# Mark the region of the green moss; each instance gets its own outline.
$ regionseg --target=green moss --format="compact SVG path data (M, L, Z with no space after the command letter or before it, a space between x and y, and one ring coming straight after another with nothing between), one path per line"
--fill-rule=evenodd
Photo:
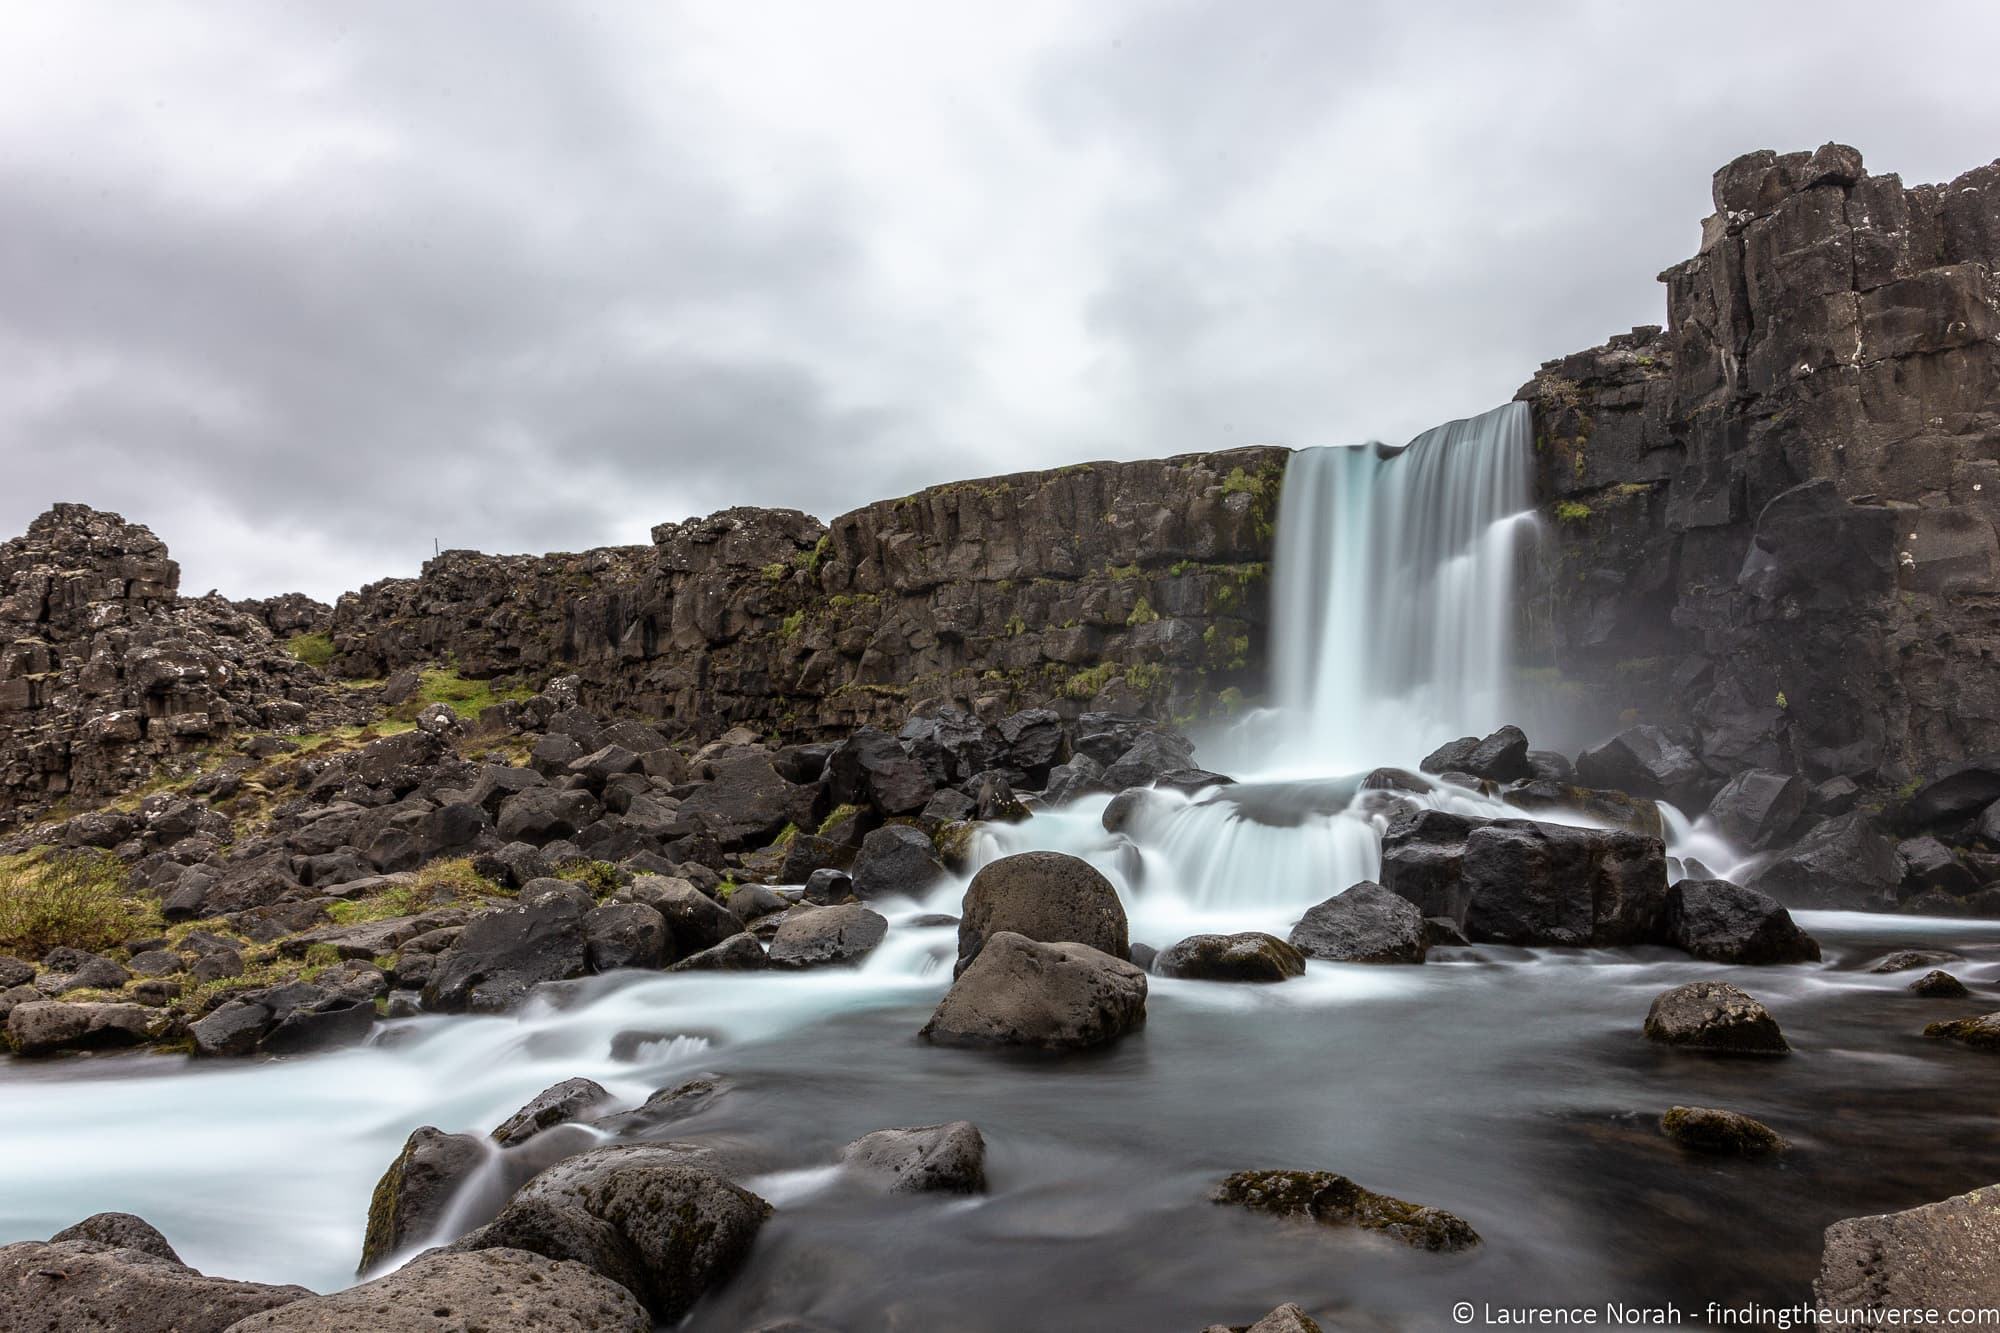
M1239 494L1264 495L1267 483L1263 475L1252 475L1239 465L1231 470L1224 479L1222 487L1224 494Z
M820 824L817 833L823 836L845 821L865 813L865 807L853 804L843 804L834 808Z
M605 861L578 858L564 862L555 872L555 877L581 885L590 891L594 897L603 898L615 891L620 885L619 869L613 864Z
M330 634L325 632L308 632L292 635L285 646L297 660L317 668L323 668L331 662L335 650Z
M1127 684L1141 693L1150 693L1166 679L1166 669L1154 663L1138 663L1125 668L1124 674Z
M1069 697L1081 700L1088 700L1103 690L1119 670L1119 665L1112 662L1101 662L1095 666L1074 674L1064 683L1064 691Z
M110 852L59 852L49 849L35 849L0 859L0 951L36 958L58 946L102 952L159 923L156 907L130 894L126 866Z
M1577 524L1588 520L1592 514L1591 507L1578 501L1559 501L1554 507L1553 513L1557 520L1566 524Z
M774 583L782 581L790 571L790 566L783 562L775 562L762 567L762 573L766 581Z
M796 641L802 632L806 619L805 609L799 609L786 616L780 623L780 634L787 641Z
M1129 565L1108 566L1105 571L1106 575L1115 580L1126 580L1139 577L1141 570L1138 564L1134 563Z
M524 683L469 679L450 668L436 667L421 671L419 687L413 696L395 709L391 717L408 722L432 704L443 703L462 719L475 720L486 709L502 702L523 700L532 696L535 691Z
M1022 616L1016 614L1009 619L1004 628L1007 634L1011 636L1018 636L1026 632L1026 623Z
M1125 622L1129 628L1156 622L1161 618L1152 607L1148 599L1142 595Z

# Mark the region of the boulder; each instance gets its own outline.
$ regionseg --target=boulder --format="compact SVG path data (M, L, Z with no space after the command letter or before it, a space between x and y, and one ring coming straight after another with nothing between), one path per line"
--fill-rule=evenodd
M589 970L600 973L620 968L655 969L665 962L669 940L666 922L658 910L642 903L614 903L593 907L584 914L582 925L586 943L586 960Z
M1969 991L1960 980L1946 971L1934 969L1905 987L1912 994L1922 998L1963 998L1969 995Z
M1923 1030L1923 1035L1928 1038L1950 1040L1981 1052L2000 1052L2000 1011L1981 1016L1930 1023Z
M1954 898L1975 893L1980 886L1979 876L1952 849L1935 837L1927 835L1897 842L1896 849L1903 862L1905 891L1915 893L1927 888L1940 890Z
M629 886L633 899L658 911L666 921L672 942L672 953L679 955L710 948L741 932L743 924L728 908L701 891L686 879L643 875Z
M121 1248L87 1238L47 1242L21 1242L0 1247L0 1328L45 1333L221 1333L244 1318L313 1296L309 1289L213 1278L145 1249Z
M1393 818L1384 834L1381 852L1381 884L1417 906L1422 916L1450 917L1462 927L1470 901L1463 874L1465 841L1472 829L1486 822L1477 818L1422 807Z
M767 1202L707 1171L687 1165L684 1152L666 1146L622 1145L595 1149L550 1166L525 1185L494 1220L449 1247L460 1253L498 1248L526 1250L552 1258L576 1261L634 1293L657 1321L672 1323L684 1317L704 1292L725 1281L743 1262L757 1233L772 1211Z
M1045 943L1002 929L985 938L983 947L951 987L919 1035L935 1044L963 1046L1026 1046L1052 1050L1088 1048L1109 1043L1142 1024L1145 1016L1146 975L1128 962L1077 942Z
M1826 1228L1820 1269L1812 1287L1818 1305L1835 1309L1956 1310L2000 1305L2000 1186L1988 1186L1952 1198L1895 1213L1844 1219Z
M656 1324L632 1292L583 1264L551 1258L522 1249L488 1248L468 1253L430 1252L383 1278L333 1294L314 1296L255 1315L233 1326L232 1333L445 1333L650 1333Z
M761 970L769 966L769 959L763 946L749 932L740 932L719 944L690 955L671 965L667 970L672 972Z
M1209 1196L1216 1202L1326 1225L1351 1226L1384 1234L1413 1248L1439 1252L1458 1251L1478 1245L1481 1238L1466 1221L1442 1209L1414 1204L1365 1189L1344 1176L1325 1171L1263 1170L1238 1172L1224 1180Z
M828 907L796 908L784 919L770 945L768 960L772 967L796 969L839 964L858 965L885 938L889 924L882 915L855 903Z
M841 805L865 805L886 816L913 814L923 809L939 786L922 761L909 753L895 738L873 728L862 728L837 747L828 758L826 768L832 800Z
M1362 881L1308 910L1290 932L1290 944L1307 957L1339 962L1370 963L1423 963L1427 950L1427 932L1421 911L1411 901L1373 881Z
M920 829L904 824L890 824L867 833L851 866L851 892L865 901L891 896L920 897L947 874L930 838Z
M163 1234L143 1219L132 1214L119 1212L106 1212L93 1215L50 1236L52 1244L73 1240L88 1241L118 1249L135 1250L177 1264L183 1262Z
M849 1143L842 1153L843 1162L886 1180L891 1193L977 1193L985 1191L985 1142L978 1128L968 1121L957 1121L939 1125L878 1130Z
M583 927L584 912L574 903L556 898L534 904L509 907L483 913L468 922L454 944L439 956L437 970L423 993L425 1008L441 1012L503 1012L519 1004L535 985L583 975L587 968L587 943Z
M524 842L538 846L557 839L570 837L597 819L602 812L597 800L586 791L545 786L530 786L502 800L495 830L503 842Z
M1707 813L1720 833L1732 843L1747 850L1762 851L1781 843L1806 810L1811 791L1807 781L1798 775L1753 768L1736 774L1713 796Z
M1292 945L1262 932L1244 932L1230 935L1205 934L1188 937L1158 954L1151 970L1166 977L1196 980L1263 983L1278 982L1304 975L1305 956Z
M684 819L705 824L725 848L762 846L776 836L789 824L810 826L818 788L788 783L765 751L750 749L710 761L712 776L684 799L678 812Z
M1707 780L1704 768L1693 750L1657 726L1641 725L1630 728L1580 755L1575 766L1577 778L1583 785L1617 790L1648 799L1668 800L1684 808L1696 808L1700 792Z
M1689 1050L1731 1055L1772 1056L1786 1054L1790 1049L1773 1017L1753 997L1731 984L1719 982L1697 982L1670 989L1654 999L1643 1026L1648 1040Z
M1529 760L1529 743L1524 733L1516 726L1506 725L1477 743L1453 768L1494 782L1505 783L1534 776Z
M1621 792L1584 787L1545 778L1533 778L1511 784L1499 794L1503 802L1532 815L1553 812L1572 813L1607 826L1647 836L1665 839L1665 825L1659 804L1653 800L1631 796Z
M1659 935L1666 888L1664 847L1658 839L1631 833L1521 820L1482 820L1422 809L1394 820L1384 837L1382 885L1413 903L1422 916L1450 916L1472 940L1513 944L1606 947L1648 942Z
M1683 879L1667 890L1664 923L1666 941L1698 958L1721 963L1760 965L1818 961L1822 954L1816 941L1793 921L1788 911L1766 894L1725 881Z
M490 1151L474 1134L447 1134L426 1125L410 1133L400 1153L377 1182L371 1198L358 1274L365 1274L395 1254L431 1238L444 1220L456 1193L487 1159Z
M2000 754L1987 754L1950 766L1917 790L1905 806L1906 816L1919 826L1931 826L1955 822L1975 816L2000 799Z
M832 905L843 902L854 896L853 879L845 870L827 868L814 871L803 886L803 897L805 901L821 905Z
M1694 1151L1713 1155L1734 1156L1762 1156L1782 1151L1787 1145L1784 1139L1767 1126L1748 1116L1722 1109L1673 1106L1661 1119L1661 1130L1665 1136Z
M968 886L960 916L957 973L963 973L993 934L1005 931L1046 943L1074 942L1121 960L1130 958L1126 915L1113 885L1088 862L1059 852L1035 851L1004 857L981 868Z
M6 1034L16 1053L22 1056L40 1056L62 1051L94 1050L138 1045L152 1039L164 1024L159 1012L137 1003L40 1000L15 1005L7 1017Z
M1961 955L1947 950L1935 949L1900 949L1887 954L1870 967L1869 972L1877 974L1890 974L1945 963L1965 961Z
M1754 874L1748 885L1765 893L1787 907L1809 909L1893 910L1904 874L1904 864L1893 843L1878 831L1867 812L1856 811L1822 822Z
M1449 772L1469 772L1467 765L1472 754L1481 745L1480 737L1466 736L1447 742L1433 750L1420 761L1419 768L1423 773L1438 774Z
M585 1118L586 1113L611 1100L612 1096L603 1086L588 1078L577 1077L562 1081L544 1090L492 1131L492 1139L503 1147L512 1147L553 1126Z
M1271 1311L1253 1324L1239 1328L1221 1325L1211 1325L1202 1333L1323 1333L1322 1326L1314 1320L1297 1304L1288 1302Z

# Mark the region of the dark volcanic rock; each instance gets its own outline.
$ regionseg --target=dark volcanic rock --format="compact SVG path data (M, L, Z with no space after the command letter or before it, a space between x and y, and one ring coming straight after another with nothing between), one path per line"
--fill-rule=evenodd
M2000 1052L2000 1011L1981 1016L1936 1022L1926 1025L1922 1033L1925 1037L1950 1040L1979 1051Z
M1731 778L1712 799L1708 812L1719 831L1732 843L1750 850L1762 851L1781 842L1805 812L1810 791L1804 777L1762 769L1748 769Z
M957 1121L934 1126L888 1129L872 1132L848 1144L841 1155L844 1162L886 1179L893 1193L945 1192L950 1193L976 1193L985 1191L985 1142L978 1128L968 1121Z
M772 967L795 969L841 964L857 965L880 944L887 932L887 919L858 903L838 906L794 909L780 926L771 943L767 959Z
M1789 908L1886 910L1894 906L1905 868L1892 842L1877 830L1867 813L1858 811L1826 820L1751 876L1748 886L1766 893Z
M725 1281L740 1266L771 1208L764 1200L708 1172L685 1165L683 1155L672 1148L632 1145L598 1148L549 1167L520 1190L496 1219L450 1247L460 1253L499 1248L528 1250L551 1258L575 1260L634 1293L658 1321L675 1321L684 1316L705 1291Z
M1691 750L1657 726L1641 725L1629 729L1579 756L1576 765L1577 778L1586 786L1613 789L1649 799L1666 799L1685 807L1696 803L1691 799L1707 779L1699 759Z
M2000 1187L1989 1186L1953 1198L1896 1213L1846 1219L1827 1227L1820 1269L1812 1287L1820 1306L1841 1309L1950 1310L1993 1306L2000 1301Z
M118 1212L97 1213L54 1234L49 1240L56 1243L72 1240L90 1241L115 1248L139 1251L176 1264L182 1263L180 1257L163 1235L149 1223L133 1214Z
M643 875L629 886L634 900L656 909L666 920L676 953L688 953L714 947L742 931L742 923L733 913L685 879Z
M1151 970L1162 976L1195 980L1265 983L1282 981L1305 974L1304 956L1291 944L1263 932L1244 932L1230 935L1206 934L1188 937L1158 954Z
M922 809L939 786L920 759L913 756L891 735L864 727L835 749L826 763L832 798L838 804L867 805L884 815L912 814Z
M1053 1050L1093 1047L1113 1041L1145 1021L1146 975L1129 963L1078 943L1041 943L1007 930L989 935L978 955L954 983L920 1034L940 1046L1027 1046Z
M583 975L587 966L587 943L583 927L583 912L576 903L549 899L538 904L497 909L471 919L452 946L439 956L438 970L424 990L424 1007L441 1012L501 1012L517 1005L536 984Z
M753 935L741 932L718 944L690 955L671 965L667 970L677 972L700 971L733 971L762 970L770 965L765 949Z
M468 1253L429 1252L383 1278L330 1295L314 1296L258 1314L233 1326L234 1333L455 1333L647 1333L656 1325L631 1291L580 1263L553 1259L518 1249L490 1248Z
M1662 1133L1690 1150L1714 1155L1737 1156L1761 1156L1781 1151L1787 1146L1783 1138L1759 1121L1735 1112L1720 1109L1674 1106L1664 1114L1661 1121Z
M552 1126L586 1118L586 1113L613 1099L608 1091L591 1079L579 1077L566 1080L544 1090L492 1131L492 1139L503 1147L513 1147Z
M947 873L929 838L922 830L908 825L894 824L873 830L864 839L851 867L852 892L864 901L891 896L919 897Z
M1385 1234L1413 1248L1443 1252L1463 1250L1479 1244L1480 1238L1466 1221L1442 1209L1414 1204L1368 1190L1343 1176L1323 1171L1270 1170L1238 1172L1224 1180L1211 1195L1213 1201L1326 1225L1352 1226Z
M1714 962L1745 964L1776 964L1818 961L1822 954L1816 941L1793 922L1789 912L1764 893L1719 880L1682 880L1667 889L1664 930L1667 941L1693 955Z
M1790 1049L1773 1017L1756 1000L1732 984L1717 982L1695 982L1672 989L1655 998L1645 1021L1645 1036L1652 1041L1691 1050L1736 1055L1783 1055Z
M358 1273L368 1272L399 1251L431 1238L445 1217L456 1192L488 1157L488 1149L472 1134L448 1134L427 1125L411 1132L402 1150L379 1180L372 1195Z
M1934 969L1905 987L1912 994L1922 998L1964 998L1970 993L1962 982L1948 972Z
M93 1050L136 1045L150 1040L163 1024L158 1012L140 1004L121 1002L71 1002L52 1000L16 1004L7 1016L6 1037L20 1056L42 1056L62 1051Z
M1977 814L2000 799L2000 754L1987 754L1949 767L1918 789L1906 806L1908 818L1921 825L1934 825L1964 819Z
M1075 942L1120 959L1129 959L1129 941L1125 913L1112 884L1086 861L1058 852L1036 851L1007 856L982 868L972 879L964 899L959 926L959 973L966 969L992 935L1006 930L1045 943Z
M1290 934L1290 943L1308 957L1341 962L1372 963L1422 963L1427 953L1427 934L1422 913L1408 899L1370 881L1364 881L1307 910Z
M0 1328L45 1333L221 1333L246 1317L312 1296L311 1291L299 1286L275 1286L210 1277L145 1250L115 1247L85 1238L54 1242L22 1242L0 1247Z
M661 913L653 907L635 903L608 903L593 908L584 915L582 925L586 941L587 967L594 972L603 972L619 968L659 968L665 960L669 939L666 923Z

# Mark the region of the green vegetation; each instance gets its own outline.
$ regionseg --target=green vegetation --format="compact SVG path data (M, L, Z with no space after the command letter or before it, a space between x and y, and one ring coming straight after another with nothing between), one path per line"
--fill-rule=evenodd
M0 950L34 959L56 947L72 947L95 952L113 948L145 929L158 926L157 911L129 894L125 865L108 852L59 852L37 849L0 858Z
M606 897L620 887L619 871L614 864L600 860L575 859L564 862L555 872L556 878L580 884L598 898Z
M323 632L307 632L293 635L287 642L287 648L297 660L313 667L324 668L329 664L334 654L334 647L330 634Z
M817 831L818 835L825 835L839 824L864 812L864 807L852 804L843 804L834 808L821 823Z
M1120 669L1119 664L1107 661L1070 676L1064 686L1065 693L1074 699L1089 700L1103 690Z
M806 611L802 608L784 617L780 624L780 634L786 641L795 641L802 632L806 618Z
M1129 628L1159 621L1160 616L1150 605L1149 600L1142 594L1125 622Z
M337 924L350 925L417 914L436 907L454 904L472 905L495 897L510 896L508 891L477 873L468 857L433 860L417 871L410 882L396 885L370 897L329 904L327 913ZM568 873L572 867L603 864L576 860L557 870L558 877L585 881L579 873Z
M1556 504L1553 512L1557 520L1563 523L1572 524L1584 522L1592 516L1592 510L1588 505L1575 501L1561 501Z
M789 566L783 562L775 562L762 567L762 575L768 581L774 583L782 581L789 572Z
M532 697L534 690L524 684L508 684L493 680L477 680L465 678L453 669L438 666L421 672L419 690L394 712L399 717L412 719L425 708L436 703L447 704L460 718L475 721L485 709L507 701L517 701Z
M1232 469L1224 479L1222 487L1224 494L1236 494L1240 493L1260 496L1265 493L1267 486L1267 479L1261 474L1253 476L1240 466Z

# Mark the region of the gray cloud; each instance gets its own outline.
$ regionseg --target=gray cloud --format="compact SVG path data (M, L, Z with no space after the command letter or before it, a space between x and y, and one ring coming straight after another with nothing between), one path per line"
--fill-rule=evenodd
M532 4L8 7L0 16L0 422L0 531L16 531L53 499L85 499L148 523L173 546L193 590L333 592L415 567L432 543L529 551L641 540L650 524L735 503L792 504L824 515L935 480L1092 458L1247 444L1394 439L1507 398L1539 362L1661 315L1653 273L1691 252L1711 169L1742 150L1846 140L1908 179L1944 179L1999 152L2000 94L1983 68L2000 23L1987 5L1925 6L1930 35L1888 45L1869 7L1336 6L1313 3L1084 5L1055 0L1007 12L909 5L579 8Z

